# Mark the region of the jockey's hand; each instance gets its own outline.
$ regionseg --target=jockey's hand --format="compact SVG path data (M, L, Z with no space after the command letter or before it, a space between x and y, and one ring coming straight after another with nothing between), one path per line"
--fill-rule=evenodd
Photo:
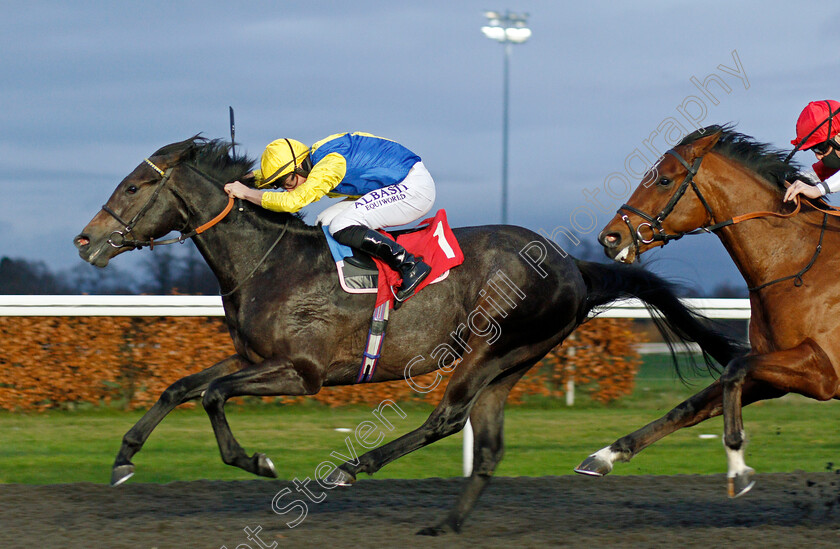
M239 181L233 181L235 182L227 183L224 187L224 191L230 196L234 198L245 198L247 192L249 188L245 185Z
M224 191L230 196L234 198L241 198L260 205L263 191L249 187L238 181L235 181L224 185Z
M797 180L792 183L786 181L787 189L784 196L784 201L794 201L796 196L801 195L810 198L818 198L823 196L821 189L817 186L799 180Z

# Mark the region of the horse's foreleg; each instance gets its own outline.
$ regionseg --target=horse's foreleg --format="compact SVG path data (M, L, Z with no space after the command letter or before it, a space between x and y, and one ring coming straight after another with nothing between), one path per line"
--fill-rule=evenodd
M207 413L214 431L223 461L227 464L236 466L254 474L273 478L277 476L273 462L260 452L249 457L233 436L224 411L224 404L229 398L240 396L306 395L318 392L321 387L322 380L315 367L297 367L287 360L269 359L257 364L253 364L241 370L211 382L204 394L203 405Z
M131 459L141 448L154 429L174 408L183 403L199 397L211 381L240 369L247 363L238 355L234 355L196 374L190 375L180 379L168 387L162 394L157 401L123 437L121 446L112 469L111 485L116 486L128 480L134 473L134 466Z
M735 498L749 491L755 483L751 480L754 470L745 464L744 455L745 435L742 416L742 392L747 380L762 382L782 392L795 392L820 400L827 400L836 396L838 385L838 376L825 352L812 339L806 339L803 343L791 349L760 355L751 355L733 360L727 367L721 378L723 389L724 440L728 461L728 495Z
M614 463L621 461L627 462L644 449L654 443L677 430L695 425L710 418L720 415L723 410L722 402L723 388L718 380L709 386L678 405L664 416L625 436L588 457L573 470L578 473L593 476L604 476L612 470ZM785 393L765 385L750 382L744 385L742 397L742 406L761 400L782 396Z
M503 434L504 405L510 390L529 368L523 369L504 378L495 380L479 394L470 412L470 421L474 432L473 469L470 476L466 481L455 505L442 522L435 526L422 529L418 534L425 535L438 535L451 531L460 532L462 524L489 482L504 453Z

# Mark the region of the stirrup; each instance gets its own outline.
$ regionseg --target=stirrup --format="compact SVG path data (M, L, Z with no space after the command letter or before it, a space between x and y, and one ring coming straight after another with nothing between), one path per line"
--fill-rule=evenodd
M425 273L417 277L409 288L405 288L401 285L397 292L394 294L394 298L399 302L403 302L415 294L416 290L425 279L430 275L432 270L430 266L424 263L420 260L415 266L415 268L419 265L425 265ZM398 294L406 294L401 300L398 296ZM405 279L403 279L403 284L405 284Z
M403 303L407 298L408 297L401 299L397 296L397 293L394 288L394 286L389 286L390 291L395 301L395 305Z

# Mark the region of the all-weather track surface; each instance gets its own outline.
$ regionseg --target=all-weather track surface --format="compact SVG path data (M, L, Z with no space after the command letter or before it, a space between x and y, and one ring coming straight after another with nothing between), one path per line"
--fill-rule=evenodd
M384 480L362 479L353 487L330 490L321 503L308 502L308 514L299 526L289 529L284 523L298 516L296 509L284 516L271 511L272 498L285 487L294 491L280 500L282 506L303 495L289 481L201 481L160 484L128 483L116 488L90 483L55 485L0 485L0 548L56 547L69 548L238 548L276 547L379 548L640 547L835 547L840 547L840 473L758 474L756 487L741 499L729 500L725 495L724 475L643 476L494 478L461 533L429 538L415 535L416 531L439 520L453 503L463 479ZM258 531L259 541L249 540L245 528ZM309 486L316 496L322 493L313 482Z

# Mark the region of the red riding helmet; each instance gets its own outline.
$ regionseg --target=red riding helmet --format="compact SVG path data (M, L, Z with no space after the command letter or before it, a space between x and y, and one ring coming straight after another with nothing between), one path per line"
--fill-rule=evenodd
M790 142L799 150L806 150L815 145L829 140L840 132L840 103L832 100L824 100L809 102L799 116L796 126L796 138Z

